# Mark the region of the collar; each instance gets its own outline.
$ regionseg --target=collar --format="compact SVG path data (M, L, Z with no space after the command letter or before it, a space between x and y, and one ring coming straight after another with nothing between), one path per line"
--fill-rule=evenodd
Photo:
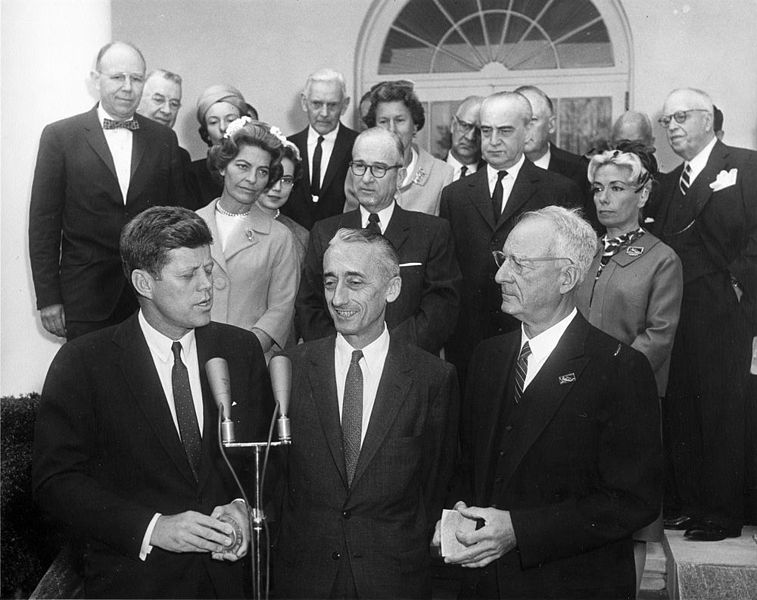
M338 122L337 126L330 132L324 135L323 134L324 142L334 143L336 139L341 124L342 123ZM317 144L317 138L322 135L315 130L312 126L308 126L308 141L313 141L313 144Z
M380 373L387 355L389 347L390 339L386 323L384 323L383 331L376 340L361 349L369 371L373 373ZM335 352L337 361L343 364L350 362L353 350L355 350L346 340L341 333L337 333L335 343Z
M546 153L536 160L532 161L534 165L543 169L547 170L551 159L551 148L548 144Z
M377 212L379 219L379 223L382 233L384 235L392 217L396 204L393 199L389 206ZM370 212L362 206L359 206L361 221L361 227L366 228L368 224L368 220Z
M459 172L460 168L463 166L467 167L467 173L471 174L477 171L478 167L478 162L476 161L470 164L461 163L459 160L454 157L451 150L448 153L448 154L445 162L454 168L455 172Z
M143 334L152 354L156 356L164 363L168 363L173 361L173 356L171 348L174 341L178 341L181 343L183 352L185 356L189 354L190 350L195 344L195 332L194 328L178 340L172 340L151 326L143 315L141 308L138 314L138 321Z
M409 164L406 168L406 175L400 187L404 187L410 184L414 180L416 173L415 173L417 166L419 155L415 147L411 147L411 160Z
M124 119L118 119L113 117L105 111L99 102L97 106L97 111L99 123L101 128L103 127L103 123L105 118L115 121L122 121L126 122L134 120L134 115L128 118ZM128 129L123 129L123 131L131 131Z
M691 174L690 181L692 182L705 167L709 159L709 157L717 141L717 137L714 137L695 157L688 162L691 168Z
M540 334L530 339L528 338L522 324L521 327L521 336L520 349L528 341L532 353L537 360L549 356L555 348L563 334L577 314L577 309L574 307L572 311L564 318Z
M525 155L521 154L520 158L514 165L504 170L506 170L508 174L506 178L510 178L517 179L518 174L525 161ZM498 169L496 169L487 163L487 176L491 186L496 183L498 176Z

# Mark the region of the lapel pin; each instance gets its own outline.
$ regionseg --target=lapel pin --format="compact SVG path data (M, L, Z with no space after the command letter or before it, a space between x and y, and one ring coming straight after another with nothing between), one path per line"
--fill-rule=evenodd
M250 229L246 229L245 232L245 234L247 238L250 242L253 241L253 231Z
M560 385L571 383L575 382L576 378L576 377L574 373L569 373L559 376L559 378L558 378Z
M644 247L635 246L631 246L626 249L626 253L631 257L637 257L641 255L644 251Z

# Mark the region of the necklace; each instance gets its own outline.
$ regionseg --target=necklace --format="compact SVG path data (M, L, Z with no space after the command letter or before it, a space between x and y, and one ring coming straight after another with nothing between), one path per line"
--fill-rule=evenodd
M250 209L243 213L233 213L226 210L221 207L220 202L216 202L216 211L222 215L230 217L245 217L250 213Z

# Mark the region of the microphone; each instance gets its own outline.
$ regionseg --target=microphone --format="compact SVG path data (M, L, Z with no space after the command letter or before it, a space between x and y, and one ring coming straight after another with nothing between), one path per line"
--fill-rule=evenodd
M288 411L291 393L292 364L290 359L284 355L277 355L272 357L269 363L269 368L274 398L279 408L280 417L277 421L277 428L279 439L282 443L291 443L291 437L290 422L287 415Z
M221 431L223 443L235 442L234 423L231 418L231 401L230 381L227 361L224 358L216 357L208 360L205 365L206 372L213 397L222 417Z

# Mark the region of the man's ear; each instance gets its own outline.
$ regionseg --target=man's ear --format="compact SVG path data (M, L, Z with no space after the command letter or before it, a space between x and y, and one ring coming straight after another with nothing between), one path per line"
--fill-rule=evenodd
M342 106L340 115L344 115L350 103L351 98L349 97L345 97L342 102Z
M548 132L551 134L555 133L556 129L556 118L554 115L548 118Z
M303 112L307 112L307 98L304 93L300 93L300 104L303 111Z
M131 274L131 282L137 294L145 297L151 299L153 295L153 288L155 279L148 271L141 269L135 269Z
M388 303L394 302L398 297L400 293L402 281L400 276L395 276L390 279L387 285L386 299Z
M578 287L579 279L579 275L578 266L571 264L562 268L560 275L560 293L565 294Z

